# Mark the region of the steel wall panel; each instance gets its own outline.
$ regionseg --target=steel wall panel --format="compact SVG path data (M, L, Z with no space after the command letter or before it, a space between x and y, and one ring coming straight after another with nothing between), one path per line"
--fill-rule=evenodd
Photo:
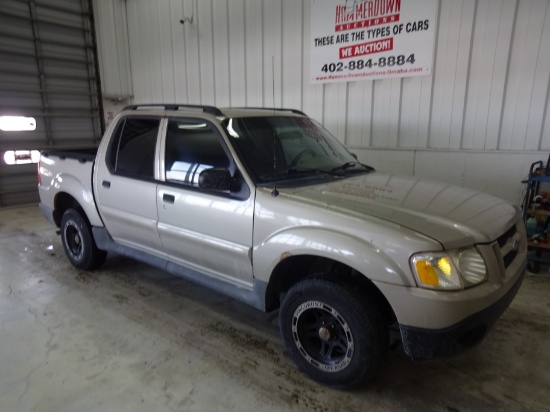
M230 72L232 68L229 67L230 56L229 39L229 21L227 17L229 9L226 2L223 2L219 5L220 11L213 14L213 39L221 39L213 42L213 78L214 84L215 100L219 106L230 106Z
M132 96L132 82L130 72L130 63L129 56L130 50L128 44L128 29L125 1L100 0L102 1L93 0L93 4L95 16L97 44L100 51L98 58L100 69L103 95L115 99L126 99ZM178 0L177 3L181 5L181 1Z
M320 119L341 139L359 146L407 148L513 150L538 150L548 138L546 127L550 39L549 30L550 20L547 0L457 0L440 0L439 5L433 75L423 77L359 82L351 82L346 86L308 84L310 1L271 0L148 1L134 0L126 3L127 10L132 83L135 90L135 101L176 101L223 105L272 105L297 107ZM118 48L101 50L105 59L115 58ZM123 0L109 0L115 9L123 6ZM116 64L111 71L121 78L126 66L117 71ZM194 20L183 25L178 20L192 16ZM120 39L113 38L110 43L120 43Z
M244 106L262 106L264 102L265 87L264 84L264 72L265 68L263 64L265 51L264 50L263 41L264 33L262 29L263 25L263 2L256 0L245 0L244 8L245 12L237 21L231 22L232 26L242 24L245 28L245 87ZM271 87L271 81L268 86Z
M536 68L538 64L542 36L545 22L549 17L548 12L549 4L547 0L519 1L518 4L515 25L515 31L510 52L510 59L502 122L499 145L500 149L520 150L525 149L537 149L540 145L540 135L535 143L527 139L527 131L529 124L529 116L533 103L544 105L543 101L533 102L531 97L534 93ZM548 89L548 73L546 73L546 84L544 89Z
M439 0L433 74L423 77L317 85L309 84L309 40L311 0L148 0L101 0L103 10L119 10L118 14L127 16L127 30L107 26L116 20L107 14L97 15L112 36L108 42L119 46L101 50L102 60L115 62L105 67L104 77L121 81L117 89L125 89L122 80L130 78L135 102L157 101L242 106L289 106L301 109L320 121L342 141L360 153L384 151L384 158L399 162L404 151L426 151L457 153L475 150L490 155L514 152L531 154L550 149L549 90L550 54L550 2L546 0ZM129 51L129 63L116 65L125 40ZM457 175L465 174L466 162L452 164ZM496 177L482 176L493 184L503 185ZM186 17L193 17L193 22L179 23ZM516 156L519 163L526 156ZM423 174L431 168L421 168Z

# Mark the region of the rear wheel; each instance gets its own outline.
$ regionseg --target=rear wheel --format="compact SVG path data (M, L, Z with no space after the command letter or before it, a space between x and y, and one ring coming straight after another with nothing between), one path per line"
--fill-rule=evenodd
M319 383L338 388L347 388L356 386L373 378L379 370L387 352L388 344L388 330L383 324L376 308L343 285L322 279L308 279L297 284L289 290L283 301L280 313L280 321L281 333L288 352L294 361L303 372Z
M98 249L92 235L91 228L88 223L76 209L68 209L63 215L61 222L61 237L63 246L66 254L72 265L80 269L89 270L97 268L103 264L107 256L107 252Z

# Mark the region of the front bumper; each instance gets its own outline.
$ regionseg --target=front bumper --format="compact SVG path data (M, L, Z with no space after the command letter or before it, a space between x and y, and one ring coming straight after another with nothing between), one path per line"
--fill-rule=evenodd
M527 241L525 227L521 220L492 243L475 245L484 259L487 269L487 280L479 285L456 291L430 290L425 288L393 285L377 282L373 282L388 300L395 314L400 327L405 352L414 359L430 359L447 356L458 353L479 343L510 304L521 285L525 273L527 253Z
M404 325L400 325L400 329L405 353L415 360L428 360L457 354L480 343L498 319L508 307L517 293L525 275L521 274L509 291L495 303L483 310L449 327L438 329L428 329Z

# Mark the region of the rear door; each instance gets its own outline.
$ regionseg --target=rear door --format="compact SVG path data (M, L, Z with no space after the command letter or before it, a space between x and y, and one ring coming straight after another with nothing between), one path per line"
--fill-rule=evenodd
M214 125L203 119L168 118L166 134L161 144L161 181L157 189L158 215L158 228L163 245L171 260L200 271L216 278L244 287L252 288L252 265L250 257L252 242L254 198L251 192L236 167L219 131ZM201 172L210 168L227 168L233 176L233 191L215 193L202 190L199 186L199 177Z
M95 186L98 209L108 231L117 243L133 247L162 257L166 255L162 250L162 245L157 228L158 219L156 198L157 192L157 185L155 173L155 161L159 153L159 137L161 133L161 116L151 116L137 115L121 118L115 130L104 156L99 156Z

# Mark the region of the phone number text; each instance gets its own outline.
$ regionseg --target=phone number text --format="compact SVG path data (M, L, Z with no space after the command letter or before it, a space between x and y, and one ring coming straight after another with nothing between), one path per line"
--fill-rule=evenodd
M356 70L370 69L374 67L382 68L386 67L401 66L407 64L415 64L415 59L414 54L410 54L409 56L402 55L385 57L380 57L377 59L359 60L334 63L327 63L322 66L321 71L328 73L341 72L345 70L351 71Z

